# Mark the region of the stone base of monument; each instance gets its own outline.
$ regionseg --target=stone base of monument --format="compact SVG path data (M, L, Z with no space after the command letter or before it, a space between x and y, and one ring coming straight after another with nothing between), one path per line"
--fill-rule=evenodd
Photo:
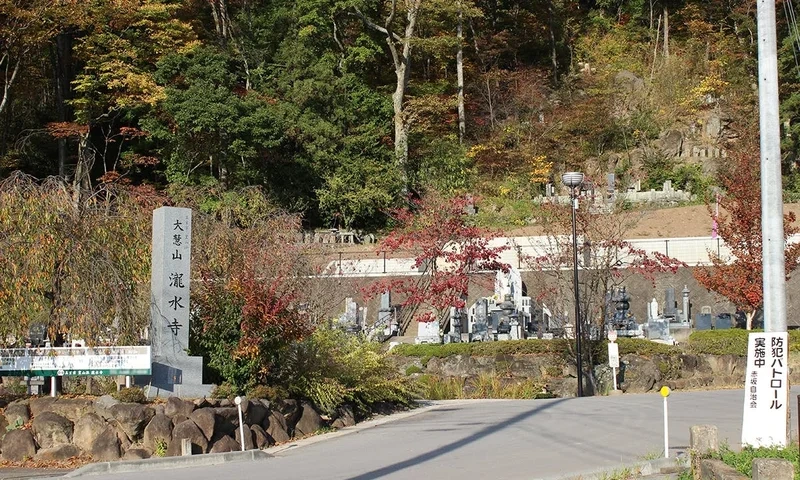
M141 383L146 386L145 393L149 398L177 396L184 398L200 398L210 396L212 385L202 383L203 363L203 357L179 356L177 357L153 357L152 370L152 376L143 378L137 377L136 383Z

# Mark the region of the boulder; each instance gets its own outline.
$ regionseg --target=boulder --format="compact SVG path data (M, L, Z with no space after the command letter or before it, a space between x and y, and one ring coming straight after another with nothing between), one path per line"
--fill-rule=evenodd
M243 431L244 437L244 444L245 450L251 450L255 448L254 436L249 426L243 425L241 429L237 428L235 434L235 439L237 443L241 442L241 436Z
M165 405L163 404L150 404L151 408L153 408L154 412L154 414L158 415L159 414L164 415L165 413Z
M60 444L64 444L71 443L73 435L73 422L62 416L52 412L42 412L34 418L32 424L32 432L38 445L42 448L50 448Z
M280 412L272 411L265 421L263 425L267 434L270 436L272 444L285 442L290 440L291 438L288 433L288 427L285 418Z
M197 399L193 400L194 406L195 406L195 410L198 409L203 408L214 407L215 405L207 399L205 398L199 398L201 399Z
M268 447L270 444L271 439L264 429L261 425L251 425L250 428L253 434L253 438L255 443L256 448L261 449Z
M238 409L234 407L218 407L213 409L216 418L215 427L215 433L233 436L239 424L238 415Z
M241 448L239 443L235 439L228 435L224 435L215 441L209 453L221 453L235 451L239 451Z
M173 396L168 398L165 407L165 415L171 418L180 415L184 417L189 418L195 407L194 403L192 401L180 399L181 398Z
M625 355L622 359L623 370L620 376L621 381L620 387L624 392L635 393L643 393L651 391L661 379L661 373L655 362L649 359L635 355Z
M313 434L326 425L319 414L309 402L302 402L302 413L300 418L295 426L294 433L294 437L304 436Z
M123 457L123 460L127 460L146 459L151 457L151 453L148 449L144 448L140 448L131 448L126 451Z
M125 430L119 422L115 420L112 420L108 423L115 428L119 442L121 451L123 452L130 448L133 443L132 441L125 431Z
M302 414L302 408L299 402L293 399L286 399L276 403L276 407L279 412L285 416L287 428L289 432L293 431Z
M103 418L107 420L113 417L108 410L113 406L122 403L109 395L103 395L95 400L94 404L95 412Z
M243 420L245 424L252 425L260 425L265 419L269 412L268 408L261 402L256 400L256 401L250 400L252 401L248 401L248 409L245 413L243 410Z
M68 419L74 423L75 422L88 413L94 411L94 402L88 399L74 398L66 398L58 397L51 407L51 411L60 415Z
M95 439L106 429L107 425L105 421L100 416L95 413L88 413L75 423L73 434L73 443L86 452L90 452Z
M344 405L337 408L337 415L331 426L338 429L347 427L355 425L355 419L352 407Z
M157 450L157 443L161 441L168 445L172 438L173 424L170 418L163 414L156 414L144 429L143 442L144 447L154 452Z
M57 401L57 397L36 397L30 399L29 404L30 413L31 417L34 417L45 411L51 411L53 404Z
M4 415L0 415L0 441L2 441L2 439L5 434L9 429L8 428L8 423Z
M122 429L132 441L138 441L141 437L145 427L154 415L154 410L147 406L135 403L119 403L108 408L109 413L120 425Z
M206 452L208 448L208 442L199 427L191 420L187 420L176 425L172 433L172 437L167 450L167 456L180 456L182 453L181 441L188 438L192 444L192 454L201 454Z
M34 439L32 433L28 430L17 429L11 431L6 434L2 442L2 459L10 461L22 461L26 459L34 457L36 450Z
M175 426L187 420L189 420L189 417L182 415L179 414L172 417L172 422L174 427Z
M91 445L90 454L95 461L115 461L120 459L120 447L116 429L109 424Z
M190 419L200 428L207 440L211 440L213 438L215 429L216 417L212 408L201 408L191 412Z
M70 458L79 456L81 452L77 446L73 444L63 444L48 448L42 448L35 454L34 459L36 461L62 461L70 459Z
M21 426L30 421L30 414L28 405L20 403L12 403L6 407L4 413L7 424L13 428Z

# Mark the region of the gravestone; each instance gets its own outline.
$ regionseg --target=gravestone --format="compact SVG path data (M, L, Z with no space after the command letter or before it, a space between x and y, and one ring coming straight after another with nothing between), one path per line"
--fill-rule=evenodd
M710 330L712 325L712 315L709 313L700 313L695 316L695 324L694 326L695 330Z
M441 338L439 334L439 323L438 319L433 321L425 322L418 322L418 334L415 340L415 344L437 344L441 343Z
M189 345L191 233L191 208L162 207L153 211L152 263L151 282L151 314L150 337L153 359L149 396L164 396L202 397L210 394L211 386L202 384L202 357L191 357L186 353Z
M714 325L714 329L720 330L729 329L733 328L733 319L731 315L727 313L717 314Z
M489 330L489 322L488 301L485 299L479 299L475 306L475 315L471 326L470 337L470 341L490 341Z
M677 318L677 306L675 298L675 291L674 287L668 287L665 291L665 302L663 308L663 316L666 317Z

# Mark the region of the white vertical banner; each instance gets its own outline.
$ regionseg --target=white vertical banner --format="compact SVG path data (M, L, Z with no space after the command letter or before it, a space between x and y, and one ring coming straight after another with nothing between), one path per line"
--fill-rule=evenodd
M749 333L747 364L746 370L742 438L742 444L755 447L770 446L786 446L788 441L788 404L789 400L788 379L788 334L784 332Z

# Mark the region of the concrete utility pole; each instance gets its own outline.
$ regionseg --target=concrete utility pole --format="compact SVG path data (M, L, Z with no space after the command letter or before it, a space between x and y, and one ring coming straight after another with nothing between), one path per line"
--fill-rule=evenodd
M779 101L778 88L777 53L775 0L758 0L757 7L759 97L760 123L760 151L762 222L764 320L765 332L787 332L785 281L785 256L780 141Z

